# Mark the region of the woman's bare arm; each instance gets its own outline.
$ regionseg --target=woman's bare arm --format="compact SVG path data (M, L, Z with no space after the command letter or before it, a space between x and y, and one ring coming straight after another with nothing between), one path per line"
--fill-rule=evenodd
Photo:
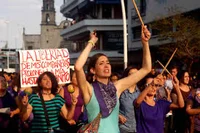
M124 90L135 84L147 75L151 70L152 65L151 62L151 58L149 46L149 42L148 42L151 36L151 35L146 26L142 26L142 31L141 35L143 47L143 57L142 68L138 71L135 73L134 73L127 77L117 81L116 83L115 81L115 85L118 91L118 98Z

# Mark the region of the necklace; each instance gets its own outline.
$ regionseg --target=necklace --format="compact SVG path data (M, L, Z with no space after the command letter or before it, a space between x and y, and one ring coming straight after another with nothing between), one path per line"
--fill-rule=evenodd
M0 93L0 97L4 97L6 93L6 91L1 94Z
M51 92L43 92L42 90L42 94L47 95L51 95Z

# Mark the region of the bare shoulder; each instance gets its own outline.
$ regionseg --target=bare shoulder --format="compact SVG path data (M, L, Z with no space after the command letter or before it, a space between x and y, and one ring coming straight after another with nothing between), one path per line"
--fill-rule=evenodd
M60 96L64 98L64 88L63 87L59 87L58 90L58 92L57 92Z

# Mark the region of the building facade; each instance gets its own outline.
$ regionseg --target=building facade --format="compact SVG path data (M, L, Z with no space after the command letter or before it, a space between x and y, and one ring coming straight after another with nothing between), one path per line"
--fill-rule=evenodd
M25 32L25 28L23 34L24 46L26 50L31 49L40 49L57 48L62 47L68 43L69 42L64 41L62 37L60 35L61 29L62 31L65 27L65 25L66 21L62 21L57 27L55 18L56 13L54 5L54 0L43 0L43 6L41 12L41 34L26 34Z
M139 10L143 21L144 21L144 23L148 25L158 19L164 17L169 17L176 14L177 13L188 13L193 12L191 13L197 14L200 10L200 4L199 0L189 0L191 1L183 0L139 0L135 0L137 4ZM130 51L133 51L142 47L140 39L141 29L141 24L138 18L138 16L133 5L132 0L128 1L128 7L127 5L128 11L128 38L128 47ZM158 34L154 33L151 28L150 26L149 28L152 34L152 37L150 41L150 45L153 46L160 45L168 43L168 41L159 40L158 38ZM168 11L169 9L173 9L172 8L177 10L178 11L173 13Z
M14 72L13 70L17 71L18 69L19 71L19 66L18 53L19 49L13 49L5 48L1 48L0 51L0 71L4 70L5 71L10 72ZM11 70L13 71L10 71Z
M109 58L114 67L118 67L123 68L123 28L122 13L120 0L68 0L64 0L64 2L60 9L61 13L67 18L72 18L72 23L68 27L61 32L61 36L66 40L74 41L71 45L69 51L71 52L70 56L72 65L79 55L82 50L89 39L89 33L95 30L99 39L99 40L90 56L97 52L105 53L109 53Z

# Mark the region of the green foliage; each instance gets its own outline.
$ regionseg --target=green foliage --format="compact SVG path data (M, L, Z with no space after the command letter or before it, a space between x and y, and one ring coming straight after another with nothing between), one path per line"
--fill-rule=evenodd
M173 53L174 49L177 48L179 48L178 49L175 55L176 58L181 60L181 59L193 61L195 58L199 58L200 52L200 25L199 21L196 20L190 16L181 14L177 14L179 15L174 15L170 17L161 19L161 18L151 25L152 27L152 29L157 30L159 33L159 39L165 39L169 40L169 43L166 45L162 45L159 47L159 51L163 53L162 54L167 55L168 58L169 56L169 54Z

